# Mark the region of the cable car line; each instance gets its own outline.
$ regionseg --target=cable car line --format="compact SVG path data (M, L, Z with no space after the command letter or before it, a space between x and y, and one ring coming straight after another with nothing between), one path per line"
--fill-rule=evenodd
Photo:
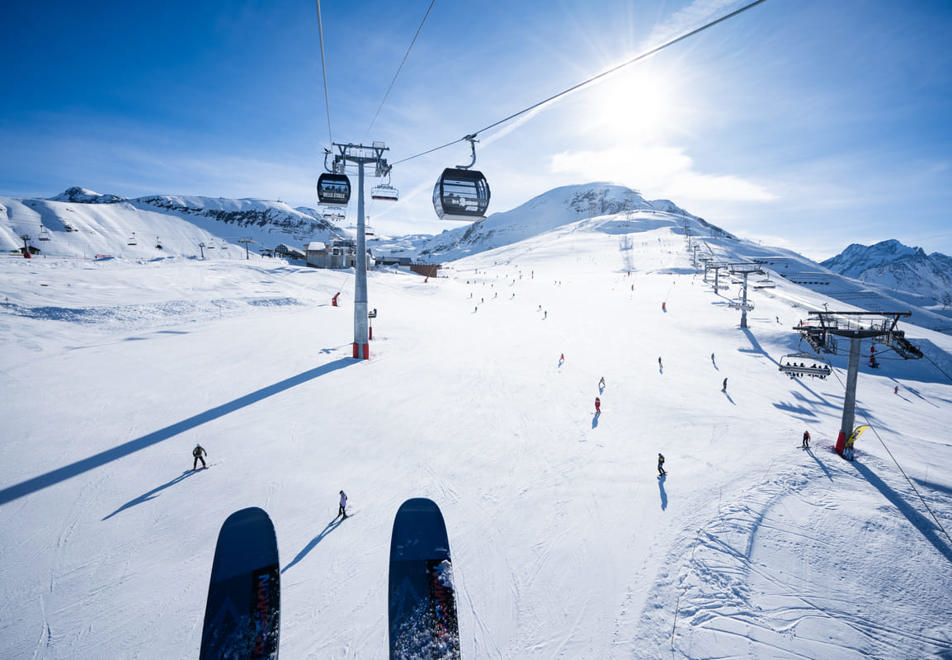
M323 83L325 99L325 103L329 137L329 141L332 145L333 143L329 105L329 99L327 83L327 78L325 58L323 35L321 14L320 5L320 0L316 0L321 56Z
M756 0L738 9L651 49L547 98L486 126L465 136L442 145L391 163L395 165L420 157L474 137L524 114L554 101L563 96L588 85L621 69L653 55L675 44L736 16L766 1L767 0Z
M420 33L427 18L436 0L431 0L428 8L412 40L385 93L377 110L366 131L368 135L385 103L399 75L409 56L411 50Z

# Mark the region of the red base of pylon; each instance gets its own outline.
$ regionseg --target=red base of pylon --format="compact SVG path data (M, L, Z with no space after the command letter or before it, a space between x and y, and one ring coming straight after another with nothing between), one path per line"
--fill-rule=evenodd
M842 456L845 446L846 436L844 432L840 431L835 445L835 452Z
M369 334L368 340L373 340L373 334L372 327L370 327L368 328Z
M354 341L353 346L353 358L358 359L369 359L369 344L360 344Z

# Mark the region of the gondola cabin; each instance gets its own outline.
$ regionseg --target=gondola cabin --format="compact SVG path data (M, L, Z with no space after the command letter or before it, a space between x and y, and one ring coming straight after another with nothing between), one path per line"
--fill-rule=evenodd
M490 199L490 189L487 181L480 171L457 168L448 168L443 171L434 188L433 199L434 208L439 218L445 220L471 222L484 220Z
M351 188L349 180L347 176L343 174L329 173L324 173L320 175L317 184L317 191L319 203L328 206L345 206L348 204L351 192Z

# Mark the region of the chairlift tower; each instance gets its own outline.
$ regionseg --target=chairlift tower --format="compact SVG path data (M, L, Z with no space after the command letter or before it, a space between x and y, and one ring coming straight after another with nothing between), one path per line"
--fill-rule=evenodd
M747 300L748 282L748 278L750 274L763 274L763 272L757 264L749 263L730 264L729 272L733 275L741 275L743 278L743 282L741 308L742 313L740 327L745 329L748 328L747 319L747 312L750 307Z
M710 262L705 265L705 273L709 269L713 269L715 273L714 282L714 290L719 293L719 273L721 269L725 269L729 268L729 264Z
M861 343L863 339L875 339L891 347L902 359L918 359L924 356L920 350L904 338L904 332L896 328L900 318L910 316L911 312L840 312L839 311L809 311L810 322L793 327L817 352L836 353L836 337L848 338L850 342L846 389L841 425L834 450L842 456L847 438L852 434L855 421L855 403L858 372L861 355Z
M374 177L384 177L391 169L383 155L389 150L383 142L374 142L369 146L351 143L345 144L333 143L335 167L342 173L347 165L356 165L358 173L357 224L355 274L353 359L369 359L369 339L367 277L366 269L367 259L366 250L364 189L365 165L373 164L375 168Z
M246 260L250 259L249 250L249 244L256 242L250 238L240 238L237 242L244 245L246 250Z

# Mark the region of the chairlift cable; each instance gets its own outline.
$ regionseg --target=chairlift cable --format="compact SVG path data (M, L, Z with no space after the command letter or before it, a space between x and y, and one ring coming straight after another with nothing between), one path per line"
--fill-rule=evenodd
M621 69L651 56L675 44L736 16L766 1L767 0L754 0L754 1L734 11L659 45L628 60L612 67L547 98L486 126L465 136L442 145L392 163L393 166L428 154L474 137L482 133L556 100L572 92L582 88Z
M329 99L327 83L327 78L325 57L323 35L322 22L320 6L320 0L316 0L321 56L323 82L327 122L328 126L329 140L330 144L333 144L329 103Z
M437 0L431 0L429 6L408 47L406 52L391 81L368 127L366 132L369 134L385 103L400 73L408 58L412 48L416 41L430 12L436 1Z

